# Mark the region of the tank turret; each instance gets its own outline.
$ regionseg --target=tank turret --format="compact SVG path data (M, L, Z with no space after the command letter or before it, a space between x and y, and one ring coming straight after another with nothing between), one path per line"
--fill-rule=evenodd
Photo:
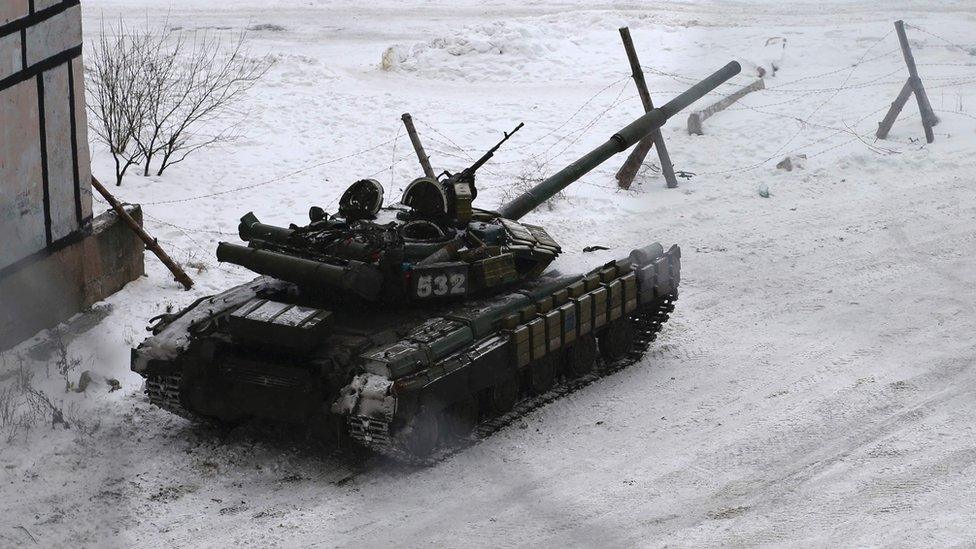
M526 214L616 154L624 151L664 124L671 117L739 72L741 67L733 61L661 107L653 109L610 137L606 142L495 211L472 207L477 194L475 174L522 125L507 133L500 142L469 167L455 174L444 171L438 178L420 177L407 186L399 205L382 208L383 190L376 180L364 179L353 184L340 199L339 211L331 215L316 206L309 211L310 224L285 228L260 223L252 212L241 218L240 234L249 247L220 242L217 252L218 260L234 263L256 272L294 283L305 292L353 295L368 301L393 302L420 302L455 299L497 292L540 275L562 250L553 238L541 227L519 222Z

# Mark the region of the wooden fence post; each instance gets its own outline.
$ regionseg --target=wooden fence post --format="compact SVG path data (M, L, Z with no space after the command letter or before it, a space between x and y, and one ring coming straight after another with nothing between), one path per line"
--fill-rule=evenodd
M906 34L903 20L898 20L894 24L909 74L909 78L897 97L879 126L876 137L880 139L886 138L894 122L909 98L909 95L914 94L918 105L927 142L931 144L934 140L933 126L939 124L939 119L934 113L917 70L916 64Z

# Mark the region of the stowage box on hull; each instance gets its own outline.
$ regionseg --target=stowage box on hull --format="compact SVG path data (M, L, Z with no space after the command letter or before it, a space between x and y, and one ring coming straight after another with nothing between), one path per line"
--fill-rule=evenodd
M267 299L252 299L229 315L229 325L232 336L235 340L244 343L253 342L275 347L283 347L300 352L309 352L322 343L332 327L333 320L331 311L278 302Z

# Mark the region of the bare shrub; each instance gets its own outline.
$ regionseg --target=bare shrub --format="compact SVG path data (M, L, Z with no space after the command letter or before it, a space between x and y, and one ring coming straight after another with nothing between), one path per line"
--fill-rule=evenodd
M12 383L0 388L0 431L7 432L16 421L19 406L17 398L18 396L16 385Z
M51 333L52 342L57 353L55 365L59 374L65 382L65 391L68 392L74 389L74 383L71 379L73 372L78 369L82 362L80 358L69 355L64 335L60 328L54 328Z
M88 421L81 418L76 403L69 403L67 412L63 400L55 400L34 385L34 375L25 359L17 354L12 379L0 386L0 435L8 444L19 438L26 441L35 426L49 422L52 428L72 429L80 435L91 437L100 427L100 421ZM66 358L62 356L57 359L58 370L66 373L72 368L64 365L78 365L82 360L70 357ZM6 365L8 361L7 357L0 356L0 364Z
M8 444L19 437L27 438L31 430L41 417L39 409L29 397L29 389L32 384L32 373L26 368L24 358L18 355L16 359L18 363L15 371L13 380L0 388L0 432ZM4 356L2 364L7 365L7 360Z
M236 128L247 114L235 108L242 95L254 86L274 63L270 56L251 58L245 46L247 35L244 31L232 38L216 32L145 28L131 29L121 19L117 29L110 29L112 36L107 35L103 26L100 40L89 49L90 82L89 90L94 132L108 147L116 162L116 184L120 185L126 170L133 165L143 165L143 175L149 175L155 161L156 175L162 175L167 168L183 161L193 152L236 137Z
M163 67L152 73L153 89L147 106L148 116L142 134L152 136L153 140L139 139L147 144L143 151L147 159L146 173L154 156L159 156L157 175L161 175L169 167L183 161L188 155L198 150L235 137L235 129L246 114L236 109L235 105L244 93L251 89L273 64L271 57L250 58L245 47L247 34L243 32L231 41L222 35L203 31L189 34L179 31L168 35L167 48L158 47L156 59L147 64L151 67ZM204 133L203 128L218 125L217 130Z
M200 257L195 250L188 251L186 260L181 263L181 266L186 270L191 269L195 270L198 275L210 269L208 263Z

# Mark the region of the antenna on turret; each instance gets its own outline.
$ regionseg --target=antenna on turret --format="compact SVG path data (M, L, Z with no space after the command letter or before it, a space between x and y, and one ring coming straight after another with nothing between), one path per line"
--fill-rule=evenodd
M419 161L426 177L436 180L437 178L429 160L429 156L426 154L413 123L410 113L404 113L401 118L406 128L408 135L416 153Z

